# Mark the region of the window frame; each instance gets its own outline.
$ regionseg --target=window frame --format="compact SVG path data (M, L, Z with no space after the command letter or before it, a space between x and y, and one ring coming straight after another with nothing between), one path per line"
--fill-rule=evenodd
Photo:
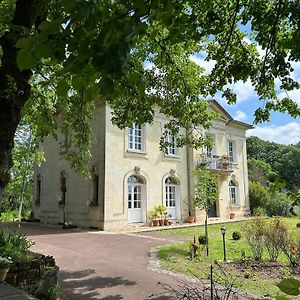
M138 124L134 123L131 125L133 126L128 128L127 141L127 150L130 152L135 152L144 153L145 149L145 126L142 124ZM136 134L139 133L141 134Z
M239 205L238 192L238 187L237 183L232 180L230 180L228 184L228 188L230 203L232 205L238 206ZM234 197L231 196L234 195Z
M165 142L168 143L167 148L166 146L166 151L165 155L171 157L178 157L180 156L179 152L179 148L176 143L176 136L173 135L170 130L166 130L165 133Z
M229 162L235 162L235 145L234 141L230 140L228 140L227 146L228 154L228 158Z

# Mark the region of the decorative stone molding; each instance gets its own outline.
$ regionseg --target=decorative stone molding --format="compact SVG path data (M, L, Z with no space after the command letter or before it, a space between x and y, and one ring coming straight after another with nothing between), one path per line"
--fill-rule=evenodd
M175 177L176 177L176 170L172 169L170 169L169 174L170 172L170 176Z
M134 169L134 174L136 175L140 175L141 168L137 166L135 166Z

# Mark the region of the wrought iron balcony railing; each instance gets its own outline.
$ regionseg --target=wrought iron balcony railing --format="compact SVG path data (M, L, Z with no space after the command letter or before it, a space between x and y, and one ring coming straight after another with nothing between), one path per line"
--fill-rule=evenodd
M233 171L232 164L228 156L226 155L219 156L217 155L208 156L204 154L200 154L196 156L196 167L200 167L206 165L209 169L217 171L227 172L231 172Z

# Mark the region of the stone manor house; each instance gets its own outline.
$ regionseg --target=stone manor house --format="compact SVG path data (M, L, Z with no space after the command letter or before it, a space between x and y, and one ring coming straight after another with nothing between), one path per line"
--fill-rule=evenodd
M248 180L246 146L245 132L253 126L235 120L215 101L210 101L210 107L219 113L220 117L213 121L212 125L206 133L215 141L212 149L201 149L195 150L188 147L178 148L173 142L174 138L170 133L166 135L171 144L165 152L159 150L159 141L164 131L164 124L168 121L164 115L156 113L152 124L136 125L123 131L111 123L111 109L105 104L99 105L91 124L94 137L92 148L92 157L89 167L91 175L91 179L86 179L72 170L69 164L64 158L67 150L63 142L64 137L60 134L57 142L53 137L48 137L41 146L45 153L45 162L36 171L33 204L34 216L44 223L56 224L65 222L82 227L95 227L101 230L125 230L130 224L147 223L147 211L152 210L155 205L162 204L167 207L169 218L176 220L185 220L190 212L195 215L197 222L203 222L205 214L192 206L193 198L194 180L191 172L205 161L209 168L218 175L219 193L219 198L217 202L210 210L209 216L227 220L232 212L237 216L242 216L250 213L248 193ZM183 128L181 133L186 133Z

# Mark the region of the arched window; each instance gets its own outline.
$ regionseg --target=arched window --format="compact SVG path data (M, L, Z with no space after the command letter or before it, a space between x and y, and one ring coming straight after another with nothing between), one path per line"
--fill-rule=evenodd
M167 208L170 207L175 207L176 205L176 200L177 186L177 182L174 178L170 177L167 177L165 181L165 205Z
M128 179L128 208L131 209L139 209L141 208L142 192L142 184L144 184L143 180L139 177L134 175L131 175Z
M234 181L231 180L229 183L229 195L230 201L232 204L236 204L238 203L237 192L237 187Z

